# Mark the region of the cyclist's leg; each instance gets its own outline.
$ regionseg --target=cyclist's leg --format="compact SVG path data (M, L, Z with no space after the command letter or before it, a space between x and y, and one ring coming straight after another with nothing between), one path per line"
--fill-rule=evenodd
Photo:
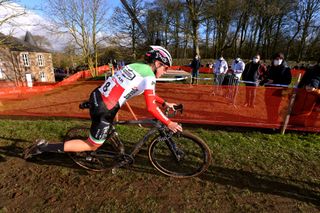
M51 152L60 153L64 152L64 144L62 143L53 143L51 144L47 141L43 139L39 140L37 140L36 143L24 150L24 158L27 159L33 156L43 154L41 153L47 152Z
M90 151L95 150L100 146L88 142L83 140L77 139L71 140L69 141L52 144L51 144L43 139L37 141L37 143L27 148L24 152L24 158L26 159L36 155L42 154L44 152L54 152L58 153L67 152L71 152ZM103 108L103 106L101 107L98 103L97 105L93 105L93 107L90 107L90 112L91 118L95 120L99 120L99 116L98 112L100 112L99 108ZM98 96L98 90L94 90L91 94L90 97L90 101L91 103L94 96ZM92 94L97 93L94 95Z
M115 107L117 109L108 110L105 105L102 99L100 91L96 88L91 94L89 99L90 105L90 115L92 123L91 122L90 133L86 141L78 139L74 139L69 141L64 142L64 152L68 152L95 151L97 148L101 146L108 136L109 132L114 116L119 108Z

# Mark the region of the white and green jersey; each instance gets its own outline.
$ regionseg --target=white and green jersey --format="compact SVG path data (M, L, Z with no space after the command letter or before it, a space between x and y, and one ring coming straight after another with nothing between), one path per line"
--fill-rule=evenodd
M106 80L103 85L98 89L102 94L104 102L109 110L112 109L118 102L120 107L130 98L142 94L146 90L152 90L154 94L156 80L155 76L150 66L146 64L138 63L134 63L124 67Z

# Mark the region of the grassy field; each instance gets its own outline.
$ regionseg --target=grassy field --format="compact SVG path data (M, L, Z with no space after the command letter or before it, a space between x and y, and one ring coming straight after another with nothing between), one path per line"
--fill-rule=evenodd
M69 128L79 125L89 125L89 121L83 120L11 120L1 119L0 124L1 128L0 137L0 212L41 212L45 206L48 212L56 212L63 207L66 212L272 212L320 212L320 134L292 132L282 135L272 131L249 129L226 128L222 127L199 128L185 127L205 140L212 151L213 161L207 172L199 178L180 180L166 177L158 173L149 163L144 149L134 165L131 169L120 169L117 174L93 173L84 171L76 166L66 155L57 156L40 161L25 162L21 157L22 150L31 144L40 137L55 142L63 140L63 136ZM128 147L138 138L143 135L146 130L135 126L119 126L118 131Z

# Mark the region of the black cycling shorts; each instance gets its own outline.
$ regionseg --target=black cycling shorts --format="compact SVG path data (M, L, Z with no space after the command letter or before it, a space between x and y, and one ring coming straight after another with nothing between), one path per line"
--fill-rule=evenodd
M109 110L107 108L102 99L100 91L99 91L97 87L91 94L89 99L90 105L90 115L92 123L91 124L90 130L89 141L93 144L97 146L99 146L104 143L110 132L113 120L117 113L119 109L119 104L116 105L113 109Z

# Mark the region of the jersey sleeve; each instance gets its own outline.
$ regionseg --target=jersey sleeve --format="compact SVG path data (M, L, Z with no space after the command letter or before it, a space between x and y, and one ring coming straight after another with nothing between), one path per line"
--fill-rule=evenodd
M155 102L157 101L156 94L155 96L154 90L153 90L148 89L144 91L144 95L148 111L157 119L159 120L166 125L167 125L171 122L170 119L167 118L159 108Z
M162 104L166 101L160 97L159 96L155 94L155 101L160 104Z
M160 104L162 104L166 101L165 100L155 94L155 85L156 81L155 77L151 76L147 77L145 77L144 82L143 82L141 90L145 91L146 90L152 90L154 94L155 98L155 101Z

